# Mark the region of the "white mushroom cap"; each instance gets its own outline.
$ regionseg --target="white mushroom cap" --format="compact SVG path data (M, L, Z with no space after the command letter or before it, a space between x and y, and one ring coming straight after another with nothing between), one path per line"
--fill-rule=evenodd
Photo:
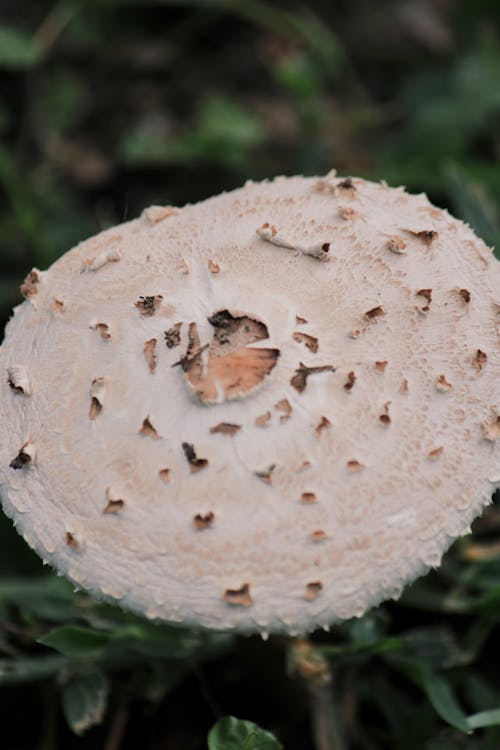
M152 207L139 219L107 231L75 247L43 274L35 269L22 287L27 300L15 310L0 351L1 395L0 489L5 509L29 542L53 566L98 596L154 618L221 629L303 632L357 615L386 598L398 596L404 584L437 564L454 537L465 533L500 481L500 264L467 226L432 206L424 196L330 173L325 179L295 177L254 184L182 209Z

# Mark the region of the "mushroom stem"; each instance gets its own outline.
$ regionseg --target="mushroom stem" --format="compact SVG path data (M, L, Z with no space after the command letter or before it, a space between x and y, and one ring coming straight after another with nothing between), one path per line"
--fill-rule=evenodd
M308 694L311 714L311 726L315 750L348 750L342 731L334 694L333 675L329 663L315 647L308 640L298 639L292 642L291 657L294 668L303 679Z
M122 704L117 710L111 725L109 733L106 739L106 742L104 750L119 750L125 737L129 715L128 709L126 704Z
M313 680L305 680L307 690L310 698L312 731L315 750L347 750L347 746L342 733L337 708L331 684L321 684Z

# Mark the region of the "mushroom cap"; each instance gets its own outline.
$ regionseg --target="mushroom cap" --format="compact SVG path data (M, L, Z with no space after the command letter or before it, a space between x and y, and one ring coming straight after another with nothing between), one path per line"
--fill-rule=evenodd
M431 205L426 196L332 173L323 178L283 177L241 188L183 208L151 207L140 218L108 230L75 247L44 273L34 269L21 287L27 300L16 308L0 350L1 394L0 490L4 507L27 541L52 566L95 595L152 618L219 629L301 633L357 615L386 598L397 598L405 584L437 564L454 537L464 534L500 482L500 266L484 243L463 223Z

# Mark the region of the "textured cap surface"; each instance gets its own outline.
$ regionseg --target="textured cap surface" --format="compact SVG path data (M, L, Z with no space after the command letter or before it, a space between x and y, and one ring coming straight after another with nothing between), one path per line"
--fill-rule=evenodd
M324 179L295 177L254 184L182 209L151 207L139 219L107 231L75 247L44 273L34 268L22 286L26 301L16 309L0 351L2 440L0 448L0 488L5 509L31 546L56 568L93 593L151 617L223 629L302 632L362 613L369 607L400 592L404 584L438 563L453 538L464 533L500 482L500 267L490 251L465 225L432 206L424 196L353 178L339 179L332 172Z

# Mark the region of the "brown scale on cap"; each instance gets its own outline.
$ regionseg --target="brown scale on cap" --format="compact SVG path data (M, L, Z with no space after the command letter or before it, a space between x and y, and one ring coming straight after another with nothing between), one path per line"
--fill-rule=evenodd
M145 342L144 347L144 355L150 371L151 373L155 372L157 364L157 358L156 351L157 339L153 338Z
M408 394L409 390L409 383L407 378L403 378L403 379L400 385L399 392L402 394Z
M66 545L72 549L76 549L80 546L74 534L68 531L67 531L65 535L65 541Z
M11 469L20 470L31 463L33 457L29 453L25 451L23 447L19 452L17 456L11 461L9 465Z
M480 349L477 349L473 358L472 364L475 369L479 372L481 372L486 364L488 358L486 353Z
M433 241L438 237L438 232L434 230L423 230L417 231L408 229L404 229L407 233L412 235L422 241L425 245L430 246Z
M356 217L357 213L353 208L347 207L339 207L338 211L341 218L346 221L354 219Z
M34 296L38 293L38 286L41 280L40 271L35 268L28 273L20 287L20 291L23 297L29 299Z
M109 263L116 262L121 260L121 251L117 246L113 247L106 247L93 258L91 259L85 259L83 262L84 266L82 270L85 271L97 271ZM120 234L109 239L108 244L112 244L122 239Z
M348 471L352 472L353 473L360 471L365 468L364 464L355 459L349 459L346 464Z
M424 311L428 311L429 310L429 306L432 300L432 289L428 288L425 289L417 290L415 294L418 296L422 296L426 300L427 306L423 307L418 307L417 309Z
M102 412L103 406L96 395L91 398L91 402L89 412L89 419L93 421L96 419L98 415Z
M311 189L315 192L324 192L335 193L336 189L336 184L330 178L329 174L328 176L323 178L317 179ZM335 177L335 174L331 175Z
M196 473L207 467L209 463L208 459L202 458L198 458L195 450L193 444L182 442L182 447L184 454L190 466L191 473Z
M312 601L316 600L319 596L323 588L323 584L319 581L310 582L306 585L305 596L306 601Z
M471 299L471 294L468 289L463 288L458 290L458 294L465 304L469 303Z
M191 373L194 378L194 373L201 378L203 370L203 364L200 356L209 348L209 343L201 347L196 323L191 322L188 328L188 344L186 354L179 360L172 365L172 367L181 366L183 372Z
M211 434L222 434L226 435L233 436L241 429L241 425L226 422L222 422L209 429Z
M422 213L424 213L431 218L435 220L441 220L443 216L442 211L442 210L433 206L429 206L424 209Z
M112 499L109 488L106 492L107 503L103 509L103 514L115 514L120 513L124 509L125 505L125 501L120 498L113 498Z
M111 335L109 329L109 325L101 322L91 323L90 328L93 330L99 331L102 340L107 341L111 340Z
M199 531L204 530L210 527L213 523L215 519L215 516L213 512L209 511L208 513L204 514L196 514L193 519L193 525L195 529Z
M218 274L220 271L220 265L216 263L209 259L208 262L208 268L211 274Z
M23 366L16 365L7 368L7 382L10 389L16 394L27 396L31 395L32 388L27 368Z
M317 338L307 334L299 332L293 332L293 338L295 342L304 344L310 351L314 353L318 352L319 348L319 344Z
M320 542L326 540L327 536L326 532L324 530L318 529L319 530L314 530L311 534L311 538L313 542Z
M277 465L273 464L268 467L268 468L261 470L255 472L255 475L262 481L266 484L271 485L272 483L272 475Z
M316 502L317 500L316 493L307 491L302 493L300 499L301 502L305 504L311 504Z
M255 420L255 425L258 426L262 427L263 426L267 426L270 421L272 417L271 411L268 411L263 414L256 417Z
M304 244L298 242L285 234L287 233L278 229L275 225L271 225L268 221L255 230L259 238L277 247L288 249L322 261L327 261L331 243L327 241Z
M260 229L262 230L266 230L266 233L268 233L273 237L275 237L278 231L276 227L275 226L270 224L270 222L264 222L261 227ZM264 234L264 232L261 233Z
M384 316L385 312L382 306L377 306L373 308L364 313L365 320L370 321L378 319Z
M223 595L223 600L228 604L235 606L239 606L248 607L252 605L253 601L250 592L250 583L245 583L238 589L226 589Z
M252 347L248 345L269 338L267 326L262 322L245 315L238 316L223 308L208 319L214 331L211 343L201 346L196 324L191 323L189 327L189 342L185 357L181 361L182 367L189 385L202 403L217 403L221 398L221 390L224 401L241 397L251 392L269 375L276 365L280 354L279 349ZM209 356L201 357L207 349Z
M387 249L396 254L404 255L406 252L407 244L403 238L398 236L390 236L387 241L386 244Z
M313 367L308 367L302 363L300 363L293 376L290 381L290 383L300 394L304 391L307 385L308 376L315 374L326 372L334 373L336 368L330 365L326 365Z
M182 322L179 322L164 332L165 343L168 349L174 348L180 345L181 340L180 331L182 326Z
M280 422L284 422L289 419L293 410L291 405L287 398L283 398L277 402L274 406L274 408L283 413L280 417Z
M319 422L316 426L315 429L315 433L318 438L319 438L324 430L330 428L331 426L331 422L327 417L323 416L322 416Z
M93 379L90 391L91 401L89 411L89 420L95 420L100 415L103 409L104 381L103 376Z
M388 360L376 360L374 366L375 366L375 370L379 373L384 373L386 368L388 364Z
M24 388L20 385L16 385L16 384L10 377L6 380L11 390L19 394L23 394L25 393Z
M303 317L296 315L295 318L296 325L304 325L308 323L308 320Z
M338 182L336 186L342 190L349 191L356 191L356 188L351 177L346 177Z
M415 308L421 313L428 313L430 310L430 306L432 299L432 289L428 288L424 288L426 289L421 289L416 292L416 295L422 297L426 300L426 304L422 305L419 305Z
M438 392L445 393L451 391L453 386L447 379L444 374L440 374L436 380L435 387Z
M144 419L141 427L138 434L149 437L156 440L161 438L155 428L152 424L149 416Z
M139 312L142 317L152 317L161 303L163 296L161 295L155 295L153 296L142 296L134 303Z
M489 441L494 442L500 438L500 415L496 415L491 421L484 421L481 425L483 436L484 439Z
M348 374L347 376L347 380L343 387L346 391L350 391L353 387L357 379L357 377L355 373L351 370Z
M63 313L65 309L65 302L59 299L54 299L51 305L51 308L53 312L57 314L61 314Z
M379 416L379 420L381 424L387 427L391 424L391 418L389 415L389 407L391 403L390 401L389 401L384 404L383 411Z
M439 446L429 451L427 455L430 460L435 461L439 458L440 458L444 450L444 446Z
M166 468L164 468L159 471L159 476L162 481L166 484L170 482L170 469Z

